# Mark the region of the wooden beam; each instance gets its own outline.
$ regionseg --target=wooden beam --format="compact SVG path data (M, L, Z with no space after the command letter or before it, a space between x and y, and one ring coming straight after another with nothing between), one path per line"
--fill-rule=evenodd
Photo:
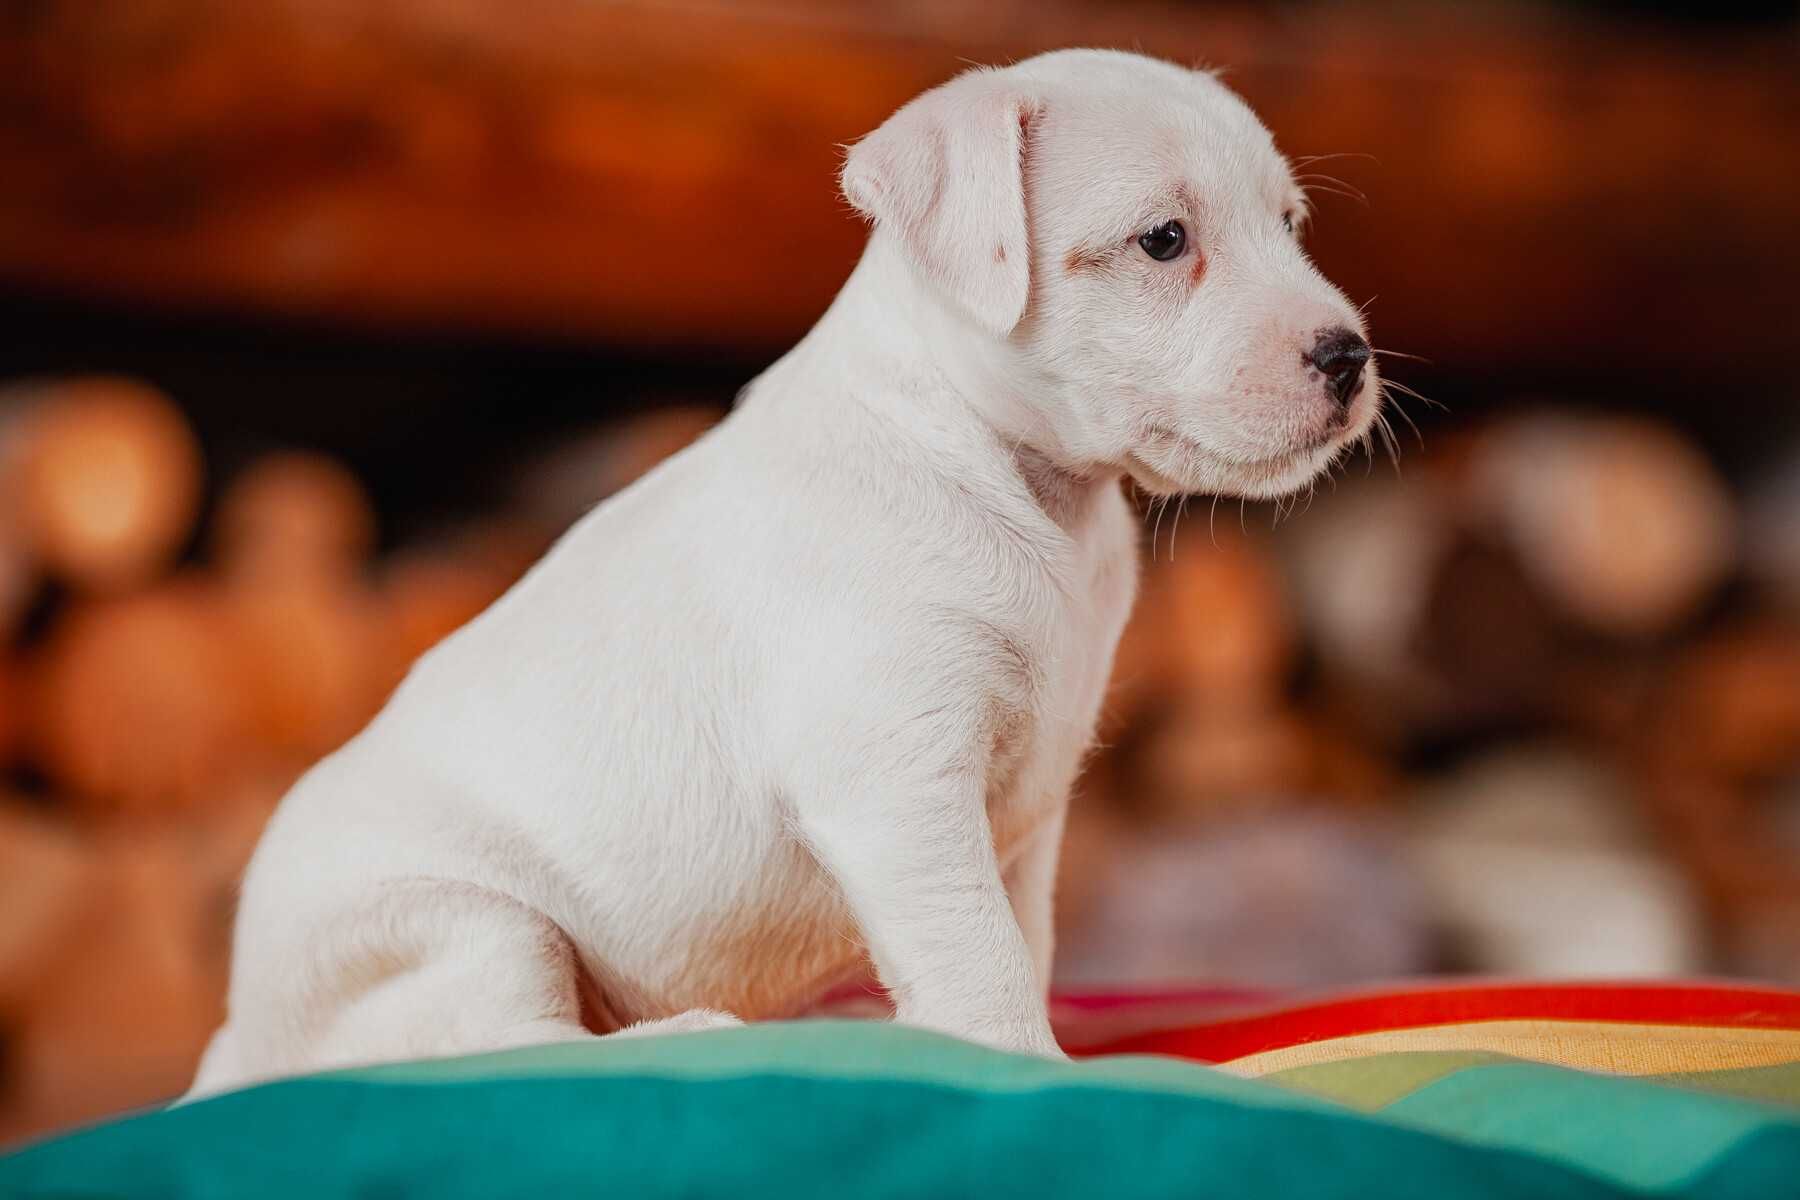
M1597 345L1640 366L1751 378L1771 352L1800 348L1793 197L1800 182L1800 54L1792 43L1618 35L1616 30L1316 10L1277 18L1181 7L994 0L972 15L965 5L511 1L503 6L436 0L35 0L0 13L0 284L103 297L395 325L580 337L640 345L769 351L796 336L821 311L853 262L864 233L834 192L839 146L969 60L1001 61L1056 44L1134 45L1178 59L1221 63L1292 154L1367 153L1317 166L1369 193L1367 209L1326 195L1312 244L1323 266L1360 302L1374 295L1377 342L1467 367L1507 359L1580 365Z

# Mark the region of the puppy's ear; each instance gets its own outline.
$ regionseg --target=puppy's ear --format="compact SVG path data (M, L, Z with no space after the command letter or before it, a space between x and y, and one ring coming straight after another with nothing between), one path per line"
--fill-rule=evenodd
M851 147L840 180L847 200L866 217L898 234L919 270L989 331L1003 338L1017 325L1026 308L1030 281L1030 261L1023 175L1029 128L1040 107L997 71L982 69L965 74L909 102L878 129Z

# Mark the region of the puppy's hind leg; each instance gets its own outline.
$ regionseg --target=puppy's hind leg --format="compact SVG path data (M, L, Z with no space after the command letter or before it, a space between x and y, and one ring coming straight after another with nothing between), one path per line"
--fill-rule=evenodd
M433 879L395 880L310 928L297 946L272 938L248 944L250 960L237 964L231 1019L215 1040L189 1098L275 1077L348 1066L489 1052L543 1043L589 1040L597 1036L583 1024L579 959L568 937L549 917L512 897L471 883ZM727 1014L696 1010L621 1030L610 1036L674 1033L739 1023Z
M563 1041L585 1041L597 1036L583 1024L579 958L568 936L547 916L509 896L473 884L433 880L413 880L387 885L377 904L360 919L334 923L335 930L349 932L357 970L343 972L355 995L332 1024L325 1045L325 1057L353 1061L449 1056ZM710 1009L695 1009L665 1018L628 1025L605 1036L651 1036L742 1025L737 1017Z
M320 931L319 953L305 956L321 968L302 1010L316 1040L303 1068L479 1053L544 1042L582 1040L593 1036L582 1026L576 953L567 936L547 916L508 895L468 882L415 878L384 884L371 900L342 911Z
M379 918L358 931L376 940L363 960L378 967L379 975L365 978L357 997L333 1024L327 1057L358 1060L449 1056L596 1037L582 1021L579 959L566 934L547 916L506 895L470 884L422 880L390 885L378 909ZM668 1017L625 1026L605 1036L653 1036L742 1025L736 1016L709 1009L695 1009Z
M471 884L445 880L413 879L389 882L327 915L296 922L268 921L259 937L238 939L229 1017L209 1046L185 1101L288 1075L399 1060L449 1056L593 1036L581 1025L574 949L553 921L511 897Z

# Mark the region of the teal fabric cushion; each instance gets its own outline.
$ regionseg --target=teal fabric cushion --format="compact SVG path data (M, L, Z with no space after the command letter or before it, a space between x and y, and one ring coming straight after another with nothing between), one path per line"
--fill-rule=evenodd
M620 1039L344 1072L279 1082L66 1135L0 1158L0 1197L139 1197L230 1198L605 1196L644 1197L1143 1197L1574 1197L1670 1195L1767 1200L1800 1196L1800 1110L1733 1097L1519 1063L1449 1077L1457 1094L1433 1105L1428 1090L1407 1096L1408 1111L1371 1112L1175 1060L1133 1056L1057 1064L1010 1056L887 1023L812 1021L649 1039ZM1650 1139L1661 1148L1653 1171L1641 1171L1616 1148Z

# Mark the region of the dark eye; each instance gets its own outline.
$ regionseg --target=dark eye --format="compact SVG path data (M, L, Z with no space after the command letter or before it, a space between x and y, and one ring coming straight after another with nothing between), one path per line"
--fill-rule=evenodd
M1148 256L1157 261L1169 261L1180 255L1185 247L1186 235L1184 226L1178 221L1170 220L1159 225L1138 237L1138 244Z
M1286 232L1290 234L1294 232L1293 212L1289 211L1283 213L1282 219Z

